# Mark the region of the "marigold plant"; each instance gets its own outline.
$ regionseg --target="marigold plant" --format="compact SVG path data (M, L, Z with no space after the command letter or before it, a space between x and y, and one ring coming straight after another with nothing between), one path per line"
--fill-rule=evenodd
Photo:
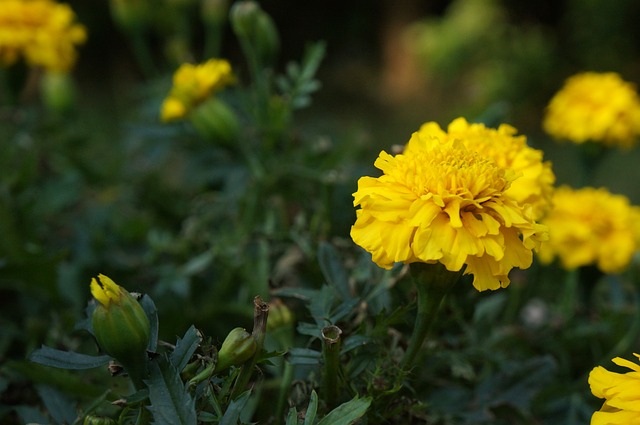
M51 0L0 0L0 64L5 67L13 64L23 58L29 66L40 66L51 71L66 72L75 64L77 57L76 47L86 41L86 29L80 24L76 23L76 16L69 5L57 3Z
M518 178L511 182L510 186L504 193L522 205L528 204L533 208L535 219L540 218L549 207L555 180L550 161L543 162L543 152L532 148L527 145L526 135L517 135L517 130L512 126L502 123L497 129L489 128L480 123L469 123L463 118L458 118L450 123L446 132L435 122L429 122L422 125L418 132L424 137L412 139L407 146L407 151L414 148L413 142L434 138L441 140L459 139L470 150L493 159L499 167L513 170L519 174Z
M470 148L462 135L454 137L422 130L413 134L405 152L394 156L382 151L374 165L384 173L379 177L361 177L358 182L358 190L354 194L354 205L359 207L356 221L351 230L353 240L372 254L374 263L382 267L390 269L394 262L412 263L417 262L433 263L440 262L450 271L459 271L466 265L464 273L474 275L473 285L479 290L495 289L509 285L508 273L513 267L528 268L532 261L532 252L546 236L546 228L535 221L531 208L521 204L507 193L512 184L523 173L500 165L493 157Z
M618 373L609 371L601 366L595 367L590 373L588 381L594 396L605 400L600 410L594 413L591 420L591 425L620 425L635 424L640 422L640 365L631 361L618 357L611 360L617 365L631 370L625 373ZM639 360L640 355L633 353Z
M217 92L235 81L231 66L228 61L220 59L212 59L200 64L182 64L173 75L173 86L169 94L163 103L161 110L161 119L166 122L181 119L187 116L191 110Z
M543 123L544 130L554 138L567 140L577 143L583 143L587 141L601 142L610 146L630 147L634 145L640 132L640 99L633 84L626 82L616 73L605 73L585 72L573 76L567 79L563 87L551 100L547 108Z
M540 258L543 262L548 263L558 256L564 268L570 269L593 264L606 273L622 272L628 265L640 244L640 207L632 206L625 196L612 194L604 188L592 188L574 189L564 186L557 189L553 198L553 208L543 220L549 229L550 236L549 241L543 244L539 252Z

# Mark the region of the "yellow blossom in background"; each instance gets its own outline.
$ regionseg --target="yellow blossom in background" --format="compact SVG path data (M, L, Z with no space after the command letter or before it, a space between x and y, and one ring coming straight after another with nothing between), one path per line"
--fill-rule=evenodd
M76 46L86 41L86 30L83 26L75 22L76 17L72 9L66 4L57 3L51 0L0 0L0 66L10 66L22 57L29 66L40 66L50 71L61 72L68 72L77 60Z
M217 92L235 81L231 66L228 61L220 59L212 59L202 64L182 64L173 75L173 86L169 94L163 103L161 110L161 119L166 122L184 118L194 108Z
M595 264L604 273L614 273L623 271L628 265L640 244L640 207L632 206L626 196L610 194L606 189L586 188L575 190L564 185L556 190L553 199L553 208L542 221L549 227L549 241L544 243L539 251L540 259L547 264L557 256L565 268L570 269Z
M640 134L640 99L633 84L626 82L616 73L605 73L585 72L573 76L567 79L563 87L551 100L547 108L543 123L544 130L554 138L567 140L577 143L582 143L589 141L601 142L610 146L632 147Z
M374 165L384 173L379 178L363 177L358 180L358 190L354 194L354 206L359 206L356 221L351 230L351 236L356 243L371 253L374 262L381 267L391 268L394 262L410 263L414 262L441 263L450 271L459 271L466 265L464 273L474 275L473 283L477 290L496 289L509 285L508 273L513 267L528 268L532 261L532 250L547 236L545 227L535 222L530 208L525 208L505 193L520 174L512 169L502 167L491 157L468 148L463 140L416 131L412 136L407 151L394 156L382 151Z
M424 123L419 130L422 138L413 138L406 147L407 151L413 149L413 143L434 138L441 140L449 140L458 139L470 150L493 159L499 167L515 171L519 176L504 193L522 205L530 205L534 211L534 218L539 219L549 207L555 181L555 176L551 168L551 162L543 162L543 152L529 147L525 135L517 135L517 130L510 125L502 124L496 129L488 128L478 123L469 123L463 118L458 118L450 123L446 132L435 122Z
M591 419L591 425L623 425L640 424L640 365L631 361L618 357L611 360L617 365L631 370L625 373L618 373L609 371L601 366L595 367L590 373L588 381L593 395L605 400L600 410L594 413ZM633 353L639 360L640 355Z

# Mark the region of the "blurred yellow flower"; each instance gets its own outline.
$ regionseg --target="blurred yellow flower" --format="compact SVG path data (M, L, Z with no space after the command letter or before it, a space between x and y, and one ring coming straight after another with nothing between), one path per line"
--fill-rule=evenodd
M588 381L594 396L605 400L600 410L594 413L591 419L591 425L619 425L640 424L640 365L625 359L618 357L611 360L617 365L632 370L623 374L609 371L601 366L595 367L590 373ZM640 355L633 353L639 360Z
M228 61L220 59L212 59L202 64L182 64L173 75L173 86L169 94L163 103L161 110L161 120L165 122L181 119L188 115L191 110L217 92L235 81L231 66Z
M529 147L525 135L516 136L517 130L513 127L503 123L497 129L487 128L484 124L474 123L470 124L463 118L458 118L450 123L446 133L436 122L429 122L422 125L418 132L424 137L412 139L407 146L405 150L411 150L414 142L436 138L440 140L449 140L458 139L470 150L494 160L499 167L514 170L519 176L504 193L522 205L530 205L533 209L535 219L539 219L549 207L555 181L555 176L551 168L551 162L542 162L543 152Z
M556 189L553 199L553 208L542 221L549 229L549 241L544 243L538 253L542 262L549 263L557 256L565 268L572 269L582 266L594 264L604 273L614 273L624 271L640 244L640 207L632 206L626 196L610 194L605 188L596 189L589 187L577 190L564 186Z
M532 261L532 251L546 236L546 228L535 222L530 208L525 208L506 194L510 186L519 176L519 172L500 166L492 157L473 150L461 139L421 131L413 134L405 152L394 156L382 151L374 165L384 173L380 178L363 177L358 180L358 190L354 194L354 206L359 206L356 221L351 230L352 240L372 254L374 262L381 267L390 268L394 262L411 262L441 263L450 271L459 271L466 265L465 274L474 274L473 284L479 291L506 287L509 283L508 273L513 267L528 268Z
M40 66L50 71L67 72L75 63L77 57L76 46L86 41L86 31L85 27L75 22L75 15L70 6L49 0L0 0L0 66L10 66L22 57L29 66Z
M546 132L555 138L568 140L576 143L582 143L589 141L601 142L610 146L630 147L634 145L640 132L640 99L633 84L626 82L616 73L605 73L585 72L573 76L567 79L563 87L551 100L547 108L543 123L543 127Z

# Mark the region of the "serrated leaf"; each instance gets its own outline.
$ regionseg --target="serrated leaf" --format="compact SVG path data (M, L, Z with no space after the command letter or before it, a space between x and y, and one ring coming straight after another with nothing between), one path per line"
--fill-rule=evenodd
M321 328L320 328L316 325L304 322L302 322L297 325L297 332L302 335L306 335L318 338L321 338Z
M156 306L151 297L145 294L139 301L149 320L150 324L150 338L149 343L147 349L152 352L154 352L157 350L158 338L158 334L159 324L157 310Z
M300 348L291 348L288 352L287 360L293 365L318 365L323 355L318 351L310 349Z
M275 290L273 294L279 297L286 297L295 298L306 302L312 299L317 295L319 291L315 289L301 288L291 287L288 287Z
M241 414L247 403L251 394L250 390L243 393L236 399L231 402L228 407L218 425L237 425Z
M170 361L180 373L184 368L202 340L196 328L192 325L186 332L182 339L178 338L175 348L171 354Z
M153 415L153 423L159 425L196 425L196 420L195 401L188 392L183 383L175 366L165 358L160 362L150 362L150 376L146 383L149 390L149 399L151 404L148 408Z
M355 398L341 405L334 409L318 422L317 425L349 425L364 415L368 409L372 401L372 397L359 398L357 395Z
M291 407L293 408L290 408L288 413L285 425L298 425L298 413L296 407Z
M63 369L76 370L81 370L99 367L107 364L111 359L109 355L95 356L72 352L54 349L43 345L40 349L36 349L29 357L30 361L44 365Z
M343 265L340 257L338 253L332 245L326 242L322 242L319 247L318 254L318 260L321 271L324 277L329 284L337 290L343 300L352 298L349 287L348 278L348 274Z
M54 387L67 394L82 397L97 397L105 391L103 387L88 382L76 373L72 373L67 370L48 367L28 361L11 361L6 363L6 367L11 370L21 374L32 382L44 384Z
M304 425L313 425L315 421L317 410L318 401L318 397L316 391L312 390L309 403L306 411Z
M362 335L356 334L347 338L346 338L343 344L341 351L341 355L342 355L352 350L362 346L372 341L371 339Z
M63 424L73 424L77 418L76 408L66 396L49 386L45 385L37 385L36 389L45 406L48 413L49 413L56 423Z
M93 311L95 310L96 304L94 300L92 300L87 303L85 310L85 317L77 322L74 327L74 330L85 330L93 336L92 319Z

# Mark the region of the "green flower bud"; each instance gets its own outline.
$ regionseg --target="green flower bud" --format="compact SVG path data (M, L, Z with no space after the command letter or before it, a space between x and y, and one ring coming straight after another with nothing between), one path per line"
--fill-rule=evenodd
M73 106L75 102L75 90L74 83L71 77L68 73L49 72L45 72L40 81L41 90L43 103L47 109L53 112L62 114L69 111Z
M218 357L214 372L219 372L233 366L237 366L249 360L255 353L257 349L257 344L252 335L242 328L236 327L229 333L218 352Z
M200 135L206 139L224 144L227 144L235 140L238 136L240 129L236 115L226 104L219 99L214 97L207 100L196 107L189 115L189 119Z
M116 421L110 418L106 417L99 417L90 415L86 415L83 421L83 425L116 425L117 423Z
M207 24L212 25L219 25L224 22L227 16L229 9L229 0L203 0L201 6L201 17L203 21Z
M151 12L152 12L149 0L110 0L110 8L113 20L122 30L129 32L138 32L146 28L149 24L152 16Z
M294 319L293 314L289 308L278 298L276 298L269 303L269 313L267 321L267 331L272 331L279 328L292 324Z
M142 376L146 374L147 356L146 350L150 339L150 323L141 305L131 294L104 275L100 274L97 279L92 279L91 286L91 293L98 302L92 316L92 323L94 335L99 345L103 351L120 362L137 386L142 383Z
M238 1L232 7L230 13L230 17L233 29L238 37L247 38L252 38L254 33L255 22L261 10L259 5L253 1Z
M234 31L239 38L245 40L248 44L252 46L255 52L262 61L268 61L274 59L279 48L279 36L275 24L269 15L261 9L257 2L247 0L236 2L232 7L230 13L230 18L232 25Z

